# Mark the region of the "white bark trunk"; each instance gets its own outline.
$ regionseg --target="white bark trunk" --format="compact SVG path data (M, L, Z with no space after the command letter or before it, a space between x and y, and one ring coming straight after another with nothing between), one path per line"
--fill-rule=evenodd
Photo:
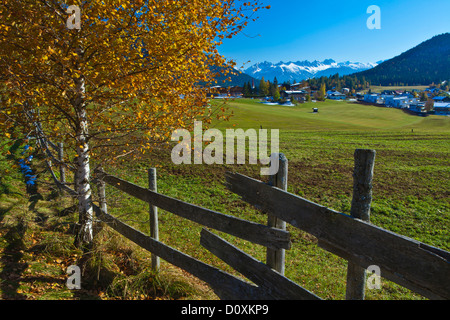
M75 81L77 96L74 102L74 106L76 111L78 121L77 136L77 171L75 184L78 192L79 210L79 221L81 225L76 241L79 246L86 244L91 244L93 240L93 213L92 198L90 182L90 161L88 140L89 134L86 110L85 93L85 81L83 76L82 76L74 80ZM84 53L80 49L77 54L81 55Z
M77 187L79 206L79 211L81 227L78 241L82 243L88 244L92 242L93 238L93 216L92 197L90 183L90 173L89 150L89 146L87 142L87 121L83 120L81 123L82 130L77 138L78 145L77 150L78 157L77 158L77 179L76 183ZM84 118L86 113L84 109L82 113Z

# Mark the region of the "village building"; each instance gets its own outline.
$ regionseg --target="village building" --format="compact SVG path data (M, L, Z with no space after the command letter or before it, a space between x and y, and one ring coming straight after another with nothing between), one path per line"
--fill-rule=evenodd
M424 102L416 102L418 103L411 104L409 107L409 111L410 111L417 114L424 114L426 113L425 104Z
M402 109L407 108L412 104L417 103L417 99L413 98L408 95L406 95L402 96L391 97L386 98L384 102L387 107L402 108Z
M285 91L281 91L280 94L281 98L285 100L291 100L293 99L299 101L303 101L308 93L307 91L303 90L283 90Z
M344 100L348 97L346 95L340 92L336 91L328 91L327 94L327 98L333 100Z
M446 96L436 96L432 98L435 102L450 102L450 98Z
M232 87L224 87L217 85L219 86L216 86L210 87L210 93L213 97L214 99L235 98L239 98L243 97L243 87L236 86Z
M365 94L364 97L364 101L370 103L378 103L381 97L379 94L375 94L373 93L371 94Z
M296 91L300 91L300 90L304 91L308 91L309 89L309 87L304 85L306 84L304 83L300 83L302 82L298 83L291 84L289 90Z
M450 116L450 103L448 102L439 103L441 102L435 102L434 105L434 113L435 115L439 115Z

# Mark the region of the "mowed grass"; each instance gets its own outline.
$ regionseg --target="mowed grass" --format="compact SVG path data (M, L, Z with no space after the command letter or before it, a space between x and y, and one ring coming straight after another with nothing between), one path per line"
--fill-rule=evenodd
M268 106L251 99L228 101L228 111L234 115L229 122L212 123L224 132L228 128L280 129L280 151L286 155L289 161L288 191L341 212L349 213L352 195L353 152L358 148L368 148L377 150L375 166L371 222L380 227L450 251L450 212L449 189L450 118L433 116L424 118L409 115L399 110L332 101L309 103L294 107ZM236 195L228 191L224 185L226 171L234 171L262 180L268 179L259 175L260 166L254 165L174 165L171 160L171 149L167 148L154 151L141 161L127 161L114 167L104 168L108 172L144 187L148 186L147 169L155 166L158 171L158 191L181 200L245 219L265 224L268 216L244 202ZM292 249L286 252L286 276L324 299L344 299L347 261L318 247L315 237L288 225L292 240ZM159 210L160 240L196 258L239 276L240 275L199 245L201 226L167 212ZM108 186L107 195L109 212L144 232L149 230L148 205ZM366 299L422 299L424 298L382 278L382 290L366 290ZM218 232L223 237L260 261L265 261L265 248L237 238ZM208 299L212 297L209 291L207 295L186 295L188 299ZM140 253L139 258L148 260L150 256ZM162 261L162 270L168 270L168 264ZM320 108L318 114L311 113L314 107ZM106 244L114 240L107 238ZM194 279L188 278L195 283L200 283Z
M306 103L296 107L274 106L261 104L258 100L240 99L229 104L229 113L233 112L235 116L231 119L230 123L225 122L215 125L219 128L227 128L232 124L239 128L256 128L273 129L303 131L334 131L338 130L349 131L372 131L392 129L410 130L415 128L425 130L444 129L450 125L447 117L433 117L425 118L415 117L401 111L382 107L370 106L349 102L328 100L324 102ZM313 108L318 108L320 113L313 113Z

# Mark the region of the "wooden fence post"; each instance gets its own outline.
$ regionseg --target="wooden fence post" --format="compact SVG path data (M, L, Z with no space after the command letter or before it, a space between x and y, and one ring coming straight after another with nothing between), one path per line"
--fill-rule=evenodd
M351 208L351 216L358 219L368 222L370 221L370 210L372 198L372 182L376 151L357 149L354 154L355 162L353 177L354 181L353 192L353 196ZM364 300L365 293L366 271L367 270L353 263L349 262L348 264L347 275L346 298L348 300Z
M58 159L60 162L60 180L61 184L65 184L66 182L65 170L64 159L63 160L64 154L64 146L62 142L58 143Z
M287 191L288 175L288 161L284 154L280 153L277 160L279 161L279 168L278 173L269 177L269 184L282 190ZM266 260L266 264L283 275L285 271L285 249L281 249L275 250L267 247ZM277 228L282 230L286 230L286 222L281 220L274 215L268 214L268 226L271 227Z
M99 206L102 211L106 214L108 213L106 197L106 183L101 178L97 178L97 188L99 200ZM103 224L100 219L99 223L94 224L94 230L95 234L97 234L101 231L103 227ZM99 169L103 171L103 167ZM81 224L81 220L79 223Z
M106 196L106 184L102 179L98 179L98 184L97 182L98 190L99 202L101 210L106 213L108 213L107 207Z
M150 204L149 207L150 232L150 236L157 241L159 241L159 237L158 214L158 208ZM149 190L157 193L157 175L156 168L150 168L148 171ZM152 253L151 255L152 267L155 271L159 271L160 265L160 258Z
M78 191L78 185L77 183L78 179L77 175L78 177L78 171L76 168L73 172L73 179L74 189L77 193ZM76 157L74 157L74 163L78 163L78 158Z

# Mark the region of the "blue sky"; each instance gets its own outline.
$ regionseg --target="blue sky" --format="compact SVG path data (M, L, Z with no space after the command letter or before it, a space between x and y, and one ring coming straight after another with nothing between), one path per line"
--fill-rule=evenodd
M450 0L427 1L423 0L398 0L394 1L380 0L344 0L340 1L320 0L262 0L265 5L270 5L271 9L258 12L259 19L255 22L250 22L244 32L232 39L227 39L219 50L222 55L237 62L240 68L244 63L246 68L257 62L268 61L276 63L280 61L319 60L330 58L339 62L343 61L374 62L392 58L439 34L450 32ZM366 23L371 14L366 13L369 5L377 5L381 12L381 29L368 30Z

